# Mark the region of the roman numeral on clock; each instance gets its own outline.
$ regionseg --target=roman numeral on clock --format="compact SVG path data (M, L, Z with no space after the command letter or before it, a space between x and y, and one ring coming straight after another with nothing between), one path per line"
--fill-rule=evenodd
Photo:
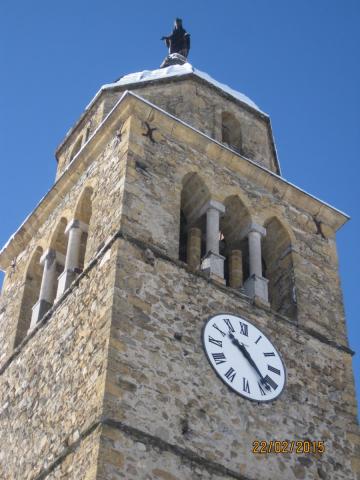
M229 330L230 333L235 332L235 330L232 325L230 319L226 319L228 318L224 319L224 321L226 324Z
M268 365L268 370L277 374L278 375L282 374L281 373L280 370L276 369L278 368L273 367L270 365Z
M248 336L248 325L245 324L241 322L239 322L240 324L240 333L246 336Z
M272 387L275 391L278 386L274 380L272 380L272 378L267 375L265 376L267 377L264 377L265 382L271 387Z
M226 358L224 354L221 352L219 353L212 353L212 355L217 366L218 365L226 362Z
M261 394L261 396L265 396L266 394L265 390L263 388L260 382L258 382L259 389Z
M219 331L222 335L224 338L226 335L226 333L225 333L214 323L212 326Z
M214 339L214 338L209 335L208 341L211 343L212 343L222 348L222 341Z
M225 377L229 379L231 383L232 383L236 375L236 373L233 368L231 368L225 373Z
M243 391L248 393L249 395L250 393L249 383L247 379L243 377Z
M260 335L255 342L256 345L258 342L259 342L262 337L262 335Z
M264 353L264 356L267 357L271 357L275 356L275 353L273 352L267 352L269 353Z

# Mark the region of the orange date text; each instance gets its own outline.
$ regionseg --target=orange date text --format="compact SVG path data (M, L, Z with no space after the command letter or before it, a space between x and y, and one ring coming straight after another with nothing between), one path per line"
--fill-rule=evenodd
M325 451L325 443L322 441L298 440L271 440L265 441L255 440L252 444L252 453L257 454L268 454L272 453L279 454L285 454L289 453L300 454L323 454Z

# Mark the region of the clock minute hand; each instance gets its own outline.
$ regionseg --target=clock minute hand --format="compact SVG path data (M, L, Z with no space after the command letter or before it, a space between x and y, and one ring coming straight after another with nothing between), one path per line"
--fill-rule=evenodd
M267 383L265 379L262 375L256 364L247 350L246 347L239 342L232 333L229 333L229 336L232 341L232 343L236 345L240 350L243 354L245 358L249 361L250 365L255 369L259 376L261 381L265 387L265 388L269 390L270 388Z
M234 344L238 346L238 347L241 351L245 357L249 362L252 367L257 371L258 375L262 378L261 372L259 370L257 366L249 353L244 345L243 345L234 337L232 340Z

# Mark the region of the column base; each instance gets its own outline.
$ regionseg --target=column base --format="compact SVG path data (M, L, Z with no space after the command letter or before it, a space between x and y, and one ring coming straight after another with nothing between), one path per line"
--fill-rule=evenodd
M31 331L51 307L52 305L51 303L45 300L38 300L38 301L32 308L32 314L30 326L29 330Z
M66 271L64 270L60 275L58 278L58 286L57 290L56 299L58 299L65 291L73 281L76 278L77 274L76 272L67 270Z
M250 297L260 304L265 306L269 306L268 295L268 281L265 277L260 277L253 275L247 279L244 284L245 293Z
M224 265L225 257L218 254L212 252L208 252L201 262L201 270L209 272L209 277L222 284L225 284L224 275Z

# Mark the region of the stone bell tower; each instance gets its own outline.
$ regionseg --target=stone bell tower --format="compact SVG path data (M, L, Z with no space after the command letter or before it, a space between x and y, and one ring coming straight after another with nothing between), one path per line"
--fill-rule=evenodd
M54 185L0 252L0 267L6 272L0 306L0 475L3 480L26 479L130 479L192 480L197 479L279 480L308 479L354 480L360 478L360 444L351 360L353 352L348 347L338 272L335 233L349 217L287 181L281 175L269 118L251 100L184 62L163 68L126 75L116 82L102 87L57 149L57 173ZM202 331L209 318L224 312L235 315L267 336L282 359L286 379L282 393L274 401L263 401L271 385L257 362L261 385L243 382L248 393L258 387L259 402L238 394L225 383L242 372L236 361L222 379L209 362L204 349ZM270 442L300 442L299 451L273 453ZM241 343L238 360L250 366L249 353L258 341ZM266 442L267 453L256 452L255 442ZM226 353L220 350L214 357L221 368ZM220 349L224 341L220 328L214 341ZM259 360L276 355L270 351L260 355ZM281 372L272 366L273 381ZM316 450L306 452L305 442Z

